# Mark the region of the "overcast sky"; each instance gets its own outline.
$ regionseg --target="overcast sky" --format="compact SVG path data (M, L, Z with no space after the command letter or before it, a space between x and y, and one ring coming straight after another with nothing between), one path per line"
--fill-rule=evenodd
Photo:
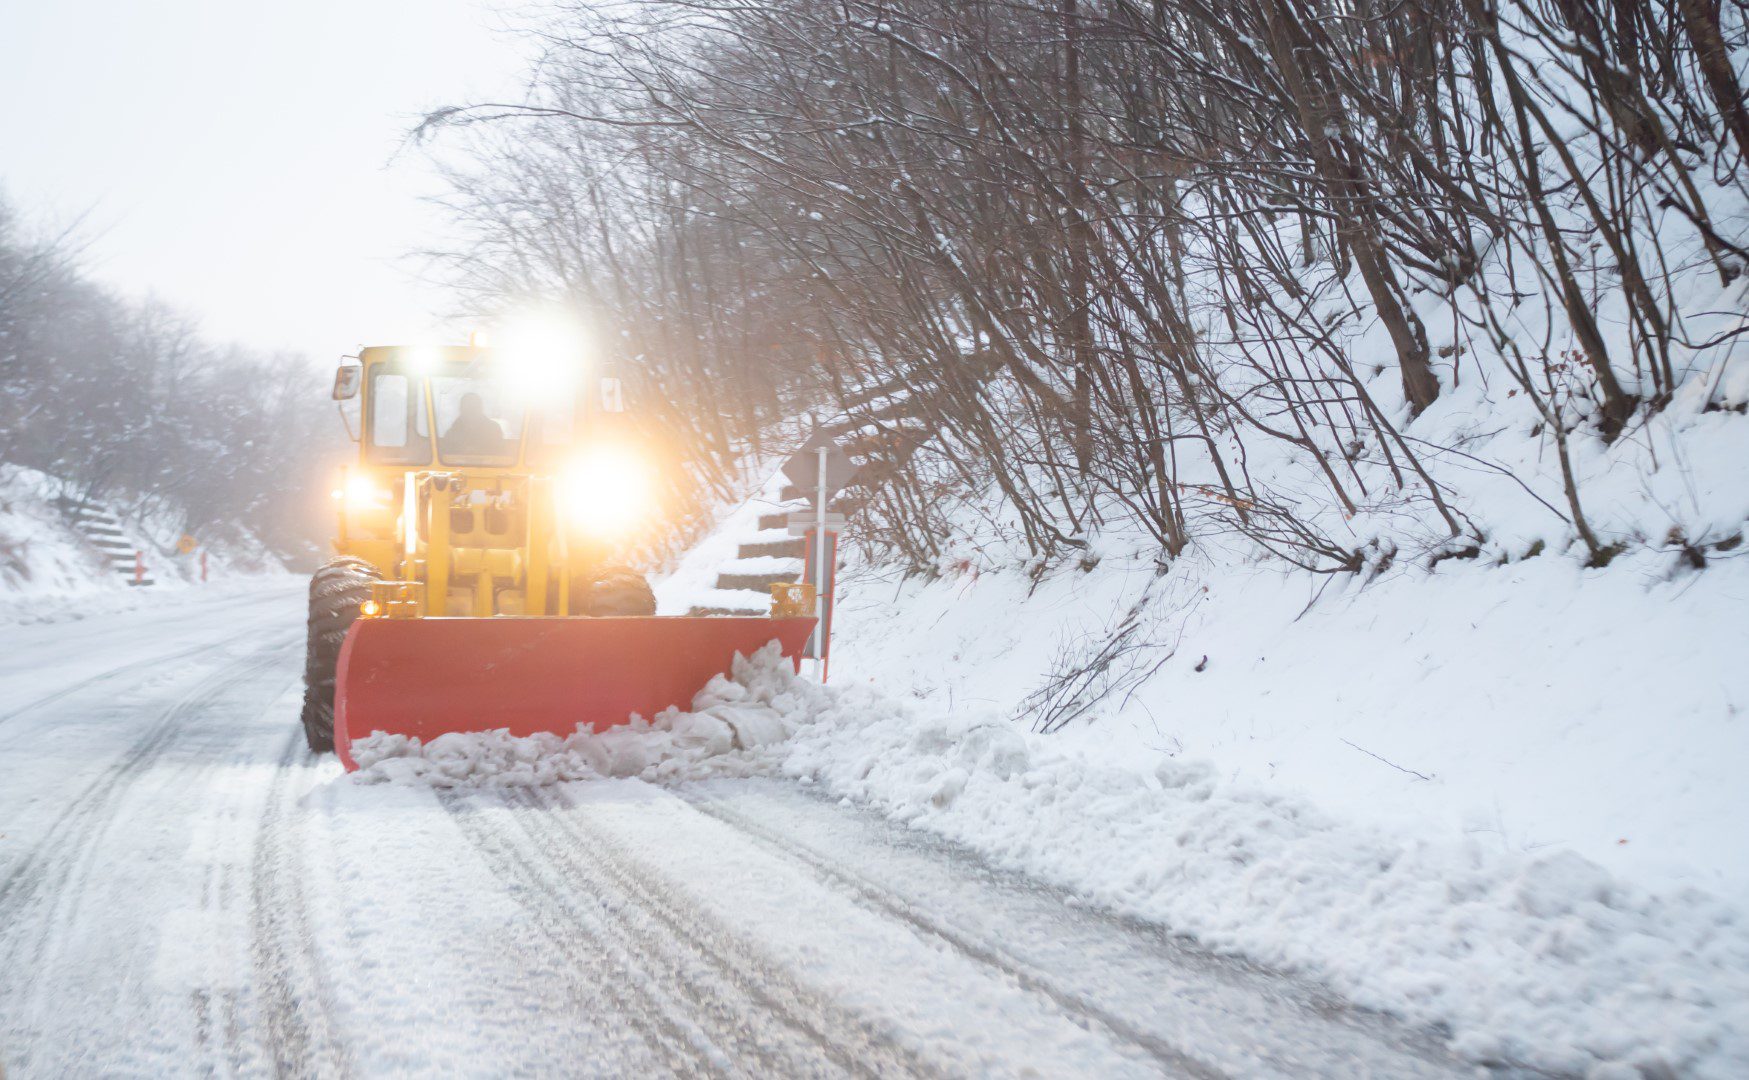
M395 153L409 125L427 108L468 98L503 96L520 85L522 43L502 32L504 0L306 0L273 4L243 0L15 0L0 6L0 187L28 219L64 224L87 210L88 264L95 276L136 296L152 293L197 316L210 337L266 348L297 350L324 361L363 345L406 340L435 330L445 298L410 275L418 266L399 257L430 242L442 221L418 196L436 189L421 153Z

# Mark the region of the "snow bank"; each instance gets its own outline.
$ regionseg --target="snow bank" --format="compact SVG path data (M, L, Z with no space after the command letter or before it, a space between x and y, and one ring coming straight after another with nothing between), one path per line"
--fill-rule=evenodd
M426 744L406 736L377 733L355 743L352 751L360 767L353 779L361 783L423 783L438 786L528 786L612 777L636 777L656 783L714 776L742 776L771 771L782 757L781 743L818 712L826 691L795 678L792 665L773 644L750 658L737 656L730 677L717 676L694 698L691 711L665 710L650 721L634 715L630 723L599 733L581 728L569 737L546 734L517 738L503 730L445 734Z
M143 548L152 587L134 589L72 525L55 501L68 487L44 472L0 462L0 622L19 623L49 622L165 604L169 593L186 592L210 595L258 588L263 582L284 580L286 573L275 557L245 533L208 546L210 582L200 583L199 556L180 554L175 547L182 532L172 512L124 521L130 540Z
M1034 578L1015 566L895 583L870 566L845 574L833 660L833 680L879 685L892 695L986 709L1026 731L1054 704L1066 722L1053 741L1101 760L1146 772L1160 762L1184 757L1213 761L1221 776L1307 798L1328 812L1385 829L1525 854L1567 847L1628 880L1665 892L1693 885L1749 910L1749 853L1738 824L1749 818L1749 788L1737 775L1749 753L1749 558L1717 558L1698 573L1659 553L1635 552L1600 570L1552 553L1498 567L1476 560L1391 570L1366 582L1356 575L1314 576L1196 555L1159 577L1143 542L1128 550L1108 536L1090 573L1069 565ZM1115 662L1074 699L1045 693L1126 631L1135 628Z
M1661 897L1634 887L1571 851L1529 855L1402 836L1337 819L1296 797L1218 778L1210 764L1165 758L1149 772L1102 763L1045 738L1020 734L998 714L934 713L900 703L869 687L821 687L802 681L772 646L701 691L690 712L673 711L605 733L515 739L500 733L444 736L423 747L405 738L377 736L358 744L359 783L521 785L632 776L665 783L719 776L784 775L867 804L1110 909L1152 920L1213 947L1312 975L1359 1003L1451 1028L1454 1048L1468 1057L1606 1076L1613 1065L1704 1077L1739 1076L1749 1067L1749 929L1735 910L1692 889Z
M908 715L874 698L839 695L819 723L798 730L783 770L978 850L998 863L1071 890L1102 906L1154 921L1214 948L1311 975L1359 1003L1451 1029L1453 1049L1470 1058L1584 1073L1612 1062L1675 1075L1729 1078L1749 1072L1749 930L1734 909L1693 889L1661 898L1632 887L1571 851L1529 856L1487 850L1479 844L1408 839L1341 821L1279 791L1221 782L1207 763L1163 759L1150 776L1057 751L1048 740L1024 737L998 717Z
M53 504L53 480L40 472L0 463L0 620L28 619L34 611L50 610L62 606L59 602L76 595L107 591L117 593L127 588L96 554L75 534Z
M1738 774L1748 752L1749 559L1725 552L1697 572L1665 552L1638 550L1601 569L1557 549L1502 564L1478 558L1334 577L1288 572L1216 549L1192 553L1161 575L1146 541L1114 529L1093 539L1094 568L1004 565L1000 544L968 545L937 579L895 581L877 565L852 566L841 593L833 675L954 716L908 725L896 719L859 730L853 744L798 750L789 766L1111 907L1161 922L1214 946L1311 973L1358 1001L1450 1026L1459 1051L1582 1072L1605 1061L1666 1065L1670 1075L1749 1076L1749 848L1740 837L1749 795ZM967 764L997 746L1028 749L1028 765L978 769ZM1064 727L1048 738L1027 731L1055 707ZM1107 668L1075 676L1103 655Z

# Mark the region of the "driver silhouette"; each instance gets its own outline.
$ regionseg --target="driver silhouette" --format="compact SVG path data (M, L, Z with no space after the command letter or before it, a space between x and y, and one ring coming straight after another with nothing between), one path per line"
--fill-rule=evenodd
M486 413L483 400L478 393L468 392L459 399L457 417L441 437L443 450L469 456L495 456L505 453L505 437L501 425Z

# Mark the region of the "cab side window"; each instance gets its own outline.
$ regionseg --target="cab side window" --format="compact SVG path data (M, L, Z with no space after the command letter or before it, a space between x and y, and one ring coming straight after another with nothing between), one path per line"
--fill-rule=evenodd
M369 441L370 459L387 464L424 464L429 462L430 449L423 396L418 383L405 374L389 371L377 371L372 378Z

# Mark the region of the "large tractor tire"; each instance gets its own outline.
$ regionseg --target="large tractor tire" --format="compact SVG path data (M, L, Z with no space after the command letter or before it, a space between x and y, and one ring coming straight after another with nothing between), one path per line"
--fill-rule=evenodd
M370 583L381 578L377 569L365 561L348 556L330 560L314 574L309 588L308 629L302 721L308 745L313 752L324 753L333 751L334 705L337 660L348 629L359 614L359 605L369 598Z
M609 567L574 589L574 606L578 613L588 616L653 616L656 611L656 602L652 590L643 575L627 567Z

